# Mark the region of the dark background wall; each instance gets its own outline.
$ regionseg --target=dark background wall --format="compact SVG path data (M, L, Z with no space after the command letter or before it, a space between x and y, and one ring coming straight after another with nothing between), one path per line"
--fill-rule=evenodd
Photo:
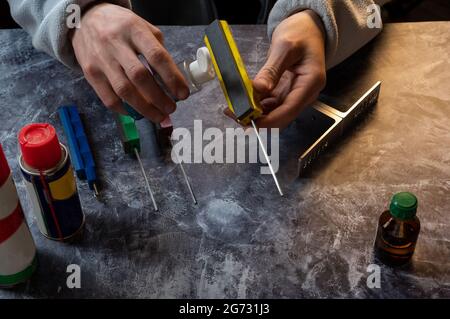
M385 10L388 14L387 18L389 22L409 22L432 21L450 21L450 0L397 0L385 6Z
M17 27L17 25L12 19L9 12L9 6L6 0L0 0L0 28L12 28Z
M265 6L271 6L275 0L165 0L143 1L135 0L134 5L139 13L155 24L181 25L202 24L206 24L212 19L216 17L227 20L232 24L248 24L261 23L265 22ZM385 17L387 22L405 22L450 20L450 0L395 0L385 8ZM18 27L12 19L9 13L9 7L6 0L0 0L0 28L11 28Z

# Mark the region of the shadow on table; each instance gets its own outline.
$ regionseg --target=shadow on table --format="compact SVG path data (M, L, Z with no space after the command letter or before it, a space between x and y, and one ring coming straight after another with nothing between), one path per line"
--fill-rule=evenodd
M13 288L4 290L5 294L5 298L62 298L81 298L90 295L90 292L105 292L99 297L106 298L114 296L102 285L101 280L96 280L96 275L91 271L86 271L87 265L80 264L81 276L81 288L68 289L67 282L68 277L73 272L67 272L67 268L72 262L77 265L76 257L72 256L66 256L56 251L46 250L38 248L37 256L38 260L38 265L35 272L30 279L30 280Z

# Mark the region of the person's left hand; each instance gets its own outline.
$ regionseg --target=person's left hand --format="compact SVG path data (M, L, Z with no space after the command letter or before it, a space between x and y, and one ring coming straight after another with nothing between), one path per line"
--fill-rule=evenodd
M325 32L320 18L314 11L306 10L291 16L280 23L273 33L267 61L253 81L255 97L260 103L264 111L264 115L256 121L258 127L278 128L284 129L296 118L304 108L316 100L320 92L324 88L326 81L325 48Z

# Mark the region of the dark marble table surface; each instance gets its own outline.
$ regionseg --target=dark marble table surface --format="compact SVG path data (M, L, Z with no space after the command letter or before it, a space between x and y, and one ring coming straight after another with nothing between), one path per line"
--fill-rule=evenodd
M349 77L345 69L357 69L359 79L374 82L382 79L383 85L378 105L353 132L322 157L307 176L297 179L295 146L289 139L295 132L292 127L283 133L281 148L281 167L278 176L287 196L280 198L269 175L260 175L258 164L186 164L199 201L198 206L192 205L177 165L144 151L143 160L160 204L160 211L155 213L145 189L137 161L123 154L111 113L106 110L83 78L32 47L30 38L21 30L0 30L0 139L13 170L20 197L38 249L40 266L28 283L11 290L0 291L0 298L105 297L171 298L176 297L253 298L370 297L450 297L450 22L387 25L381 36L361 52L330 74L330 79ZM81 242L67 245L44 239L37 229L17 164L18 149L16 135L21 127L29 122L46 121L56 126L61 140L65 141L56 110L59 105L76 103L84 114L103 184L103 202L97 201L84 183L78 182L83 208L87 216L85 236ZM367 287L368 265L373 264L372 247L378 216L387 207L391 194L404 190L413 191L420 200L418 215L423 224L412 266L399 269L381 266L381 288ZM175 126L193 128L193 119L202 119L204 127L235 127L235 123L221 114L226 102L215 80L205 86L204 90L181 103L173 118ZM268 46L264 26L235 26L233 30L251 75L255 74L264 61ZM163 27L168 48L178 61L193 54L202 43L202 27ZM81 288L72 290L66 287L66 266L77 263L81 268Z

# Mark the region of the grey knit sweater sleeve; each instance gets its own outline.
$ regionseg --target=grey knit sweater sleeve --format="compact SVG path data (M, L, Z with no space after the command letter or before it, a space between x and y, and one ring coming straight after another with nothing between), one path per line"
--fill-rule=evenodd
M371 16L374 12L374 4L383 5L390 0L278 0L270 14L268 22L268 34L270 39L274 30L281 21L293 14L303 10L310 9L316 12L321 18L326 31L326 54L327 68L330 68L340 63L375 37L379 33L381 32L381 28L373 28L369 27L368 21L371 21Z
M327 35L327 66L331 67L339 63L368 42L379 33L381 29L367 27L368 11L368 6L376 3L381 5L390 0L279 0L271 12L269 19L268 32L270 37L276 27L281 21L294 13L307 9L311 9L318 13L324 24ZM8 0L10 5L13 18L32 36L33 45L39 50L46 52L73 69L78 67L69 38L70 29L67 25L67 19L71 13L68 9L69 5L78 4L82 10L96 0ZM130 0L109 0L109 2L126 7L131 7Z
M70 25L67 24L67 20L73 12L68 5L74 4L79 5L81 11L96 0L8 0L11 9L11 13L16 22L31 35L33 44L36 48L49 54L62 62L66 65L72 68L78 68L78 64L75 58L73 50L69 38ZM127 7L131 7L129 0L112 0L108 2Z

